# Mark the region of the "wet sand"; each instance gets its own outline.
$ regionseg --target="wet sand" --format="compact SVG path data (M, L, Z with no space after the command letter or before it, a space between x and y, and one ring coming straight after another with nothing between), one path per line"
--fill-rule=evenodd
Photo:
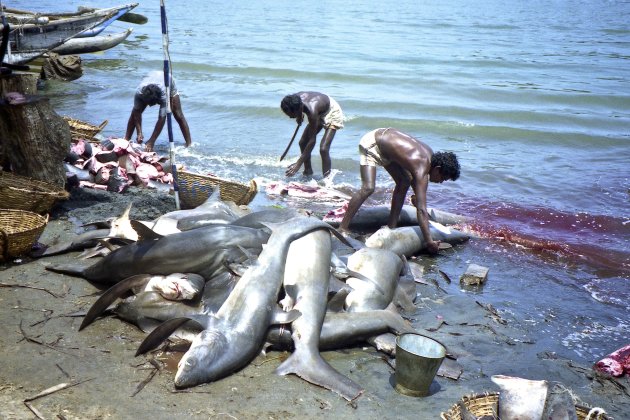
M280 377L273 371L289 353L273 351L258 357L244 369L222 380L183 391L176 390L173 385L178 353L159 357L155 354L133 357L144 334L135 327L111 316L101 318L79 333L80 317L93 303L102 289L80 278L45 271L46 264L76 261L77 252L39 259L28 258L0 265L0 343L4 364L0 372L0 417L8 419L35 418L23 402L52 386L62 383L78 384L29 402L46 419L169 418L181 416L198 419L219 418L233 419L340 418L380 419L409 418L436 419L463 396L498 390L489 377L499 374L562 382L585 405L601 407L616 419L627 418L630 408L630 381L627 376L613 380L598 378L589 365L559 356L544 333L511 316L510 311L487 306L483 292L463 293L455 276L449 284L438 272L456 273L463 260L474 262L484 246L462 244L456 253L445 252L438 258L420 258L416 262L424 266L426 284L418 284L417 311L407 315L418 331L443 342L462 370L459 379L436 376L430 396L422 398L404 396L393 390L394 371L386 356L368 345L323 353L324 358L340 371L365 388L365 393L352 404L329 391L310 384L294 376ZM153 218L175 207L172 196L134 189L125 195L83 190L57 207L40 241L47 244L70 237L77 232L79 224L119 215L133 199L132 218Z

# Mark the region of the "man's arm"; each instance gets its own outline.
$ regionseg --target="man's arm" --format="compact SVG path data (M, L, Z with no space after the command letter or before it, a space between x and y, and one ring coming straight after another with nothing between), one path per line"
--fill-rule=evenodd
M126 140L131 140L134 130L137 132L137 142L141 144L143 140L142 125L142 114L145 109L137 109L133 108L131 112L127 125L125 137Z
M307 109L308 112L304 112L308 119L308 124L304 130L300 141L300 145L304 145L301 155L295 163L289 166L285 174L290 177L296 174L300 169L306 159L311 156L311 154L316 144L316 136L321 128L321 118L328 110L330 106L330 103L327 96L325 96L325 102L321 97L312 98L308 103L303 103L303 107ZM301 123L302 114L297 119L298 123Z
M135 123L135 127L137 135L137 143L141 145L144 139L142 128L142 111L132 111L136 114L134 119Z
M306 145L300 156L297 161L289 166L285 174L285 175L290 177L295 175L300 169L306 158L311 155L313 149L316 143L316 139L317 129L316 124L318 124L318 121L312 122L309 115L309 121L302 135L300 142L302 144L306 138Z
M417 217L420 229L427 245L428 252L432 254L437 254L439 247L439 243L432 240L429 227L429 217L426 204L426 193L428 185L428 175L421 175L419 176L414 176L413 187L416 200Z
M153 151L154 145L158 137L163 129L166 120L166 116L164 116L160 115L157 120L156 123L154 130L151 136L147 142L145 148L146 151Z

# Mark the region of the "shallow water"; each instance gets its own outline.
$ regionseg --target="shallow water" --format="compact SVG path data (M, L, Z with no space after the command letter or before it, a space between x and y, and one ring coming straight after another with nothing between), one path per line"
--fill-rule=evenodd
M195 144L186 150L177 124L172 121L178 161L193 170L243 181L256 177L263 184L271 180L283 180L285 167L297 157L297 144L282 163L278 159L294 130L294 123L278 108L283 95L305 89L328 93L340 103L346 115L346 127L337 133L331 149L336 187L350 193L359 186L357 142L364 133L378 127L394 126L426 141L435 150L454 150L463 166L459 181L429 186L428 205L476 218L464 228L482 237L458 252L473 259L480 252L487 261L473 261L490 267L490 281L483 291L484 298L503 304L539 329L550 315L564 320L565 329L548 333L568 351L590 361L627 343L630 290L630 221L628 217L630 141L630 56L629 3L621 1L536 1L518 4L495 1L464 2L410 1L297 2L281 1L218 2L193 0L185 2L167 2L170 59ZM72 82L48 82L42 89L59 113L97 123L109 119L104 135L123 136L136 86L148 71L162 68L163 54L158 5L143 3L133 11L150 17L146 26L118 22L107 31L135 28L128 42L104 53L83 55L84 77ZM73 0L60 5L52 1L14 2L13 7L43 10L73 10L84 2ZM387 203L393 184L383 169L378 171L378 189L370 203ZM145 135L152 130L157 112L150 108L144 115ZM167 130L159 139L158 151L167 152ZM453 265L453 270L465 271L466 258ZM319 157L314 153L314 170L320 171ZM98 6L119 4L108 0Z

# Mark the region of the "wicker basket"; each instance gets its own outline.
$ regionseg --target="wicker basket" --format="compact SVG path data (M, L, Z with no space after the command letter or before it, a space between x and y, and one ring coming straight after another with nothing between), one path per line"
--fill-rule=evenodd
M83 139L90 141L94 141L94 136L102 131L104 127L108 124L108 120L104 121L98 126L76 119L70 117L64 116L64 120L69 124L71 132L72 140L76 140Z
M4 208L23 210L38 213L48 213L57 200L66 200L69 196L68 192L59 188L52 184L27 177L16 175L12 173L0 171L0 205Z
M196 174L184 171L178 171L177 177L179 192L182 208L194 208L200 205L207 200L211 193L218 187L220 188L220 196L223 201L232 201L238 205L244 205L249 204L257 193L257 183L251 179L249 185L244 184L212 176Z
M466 408L471 413L477 417L486 416L490 416L495 419L498 419L498 411L499 393L487 393L479 395L464 396L461 401ZM459 404L455 404L447 411L441 413L441 420L462 420L463 418ZM578 420L585 420L592 408L576 404L576 412ZM595 409L589 418L592 420L607 420L608 416L603 412Z
M47 223L47 218L35 213L27 211L11 209L0 209L0 261L3 261L18 257L27 253L31 250L32 246L42 233Z

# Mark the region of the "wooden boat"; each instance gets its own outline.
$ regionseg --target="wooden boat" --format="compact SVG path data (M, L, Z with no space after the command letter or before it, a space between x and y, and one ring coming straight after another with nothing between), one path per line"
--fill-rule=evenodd
M98 35L108 26L116 20L120 19L126 14L136 7L139 3L130 3L114 7L98 9L82 7L76 12L48 13L45 14L37 12L8 8L4 9L5 17L10 24L47 24L66 19L88 16L93 13L112 15L109 18L100 24L85 30L75 36L78 37L89 37Z
M7 19L10 31L8 36L9 40L5 62L11 64L23 64L59 46L82 33L92 33L91 30L101 25L108 24L114 21L114 17L133 9L137 3L103 9L98 9L92 12L85 12L73 17L51 18L39 15L36 19L36 23L9 23L20 21L24 22L34 18L32 14L28 17L25 13L19 16L14 13L4 12ZM0 24L0 29L4 34L4 25Z
M114 47L124 41L131 33L134 29L130 28L125 31L120 33L119 33L82 38L72 38L52 50L52 52L62 55L71 55L89 53L103 51Z

